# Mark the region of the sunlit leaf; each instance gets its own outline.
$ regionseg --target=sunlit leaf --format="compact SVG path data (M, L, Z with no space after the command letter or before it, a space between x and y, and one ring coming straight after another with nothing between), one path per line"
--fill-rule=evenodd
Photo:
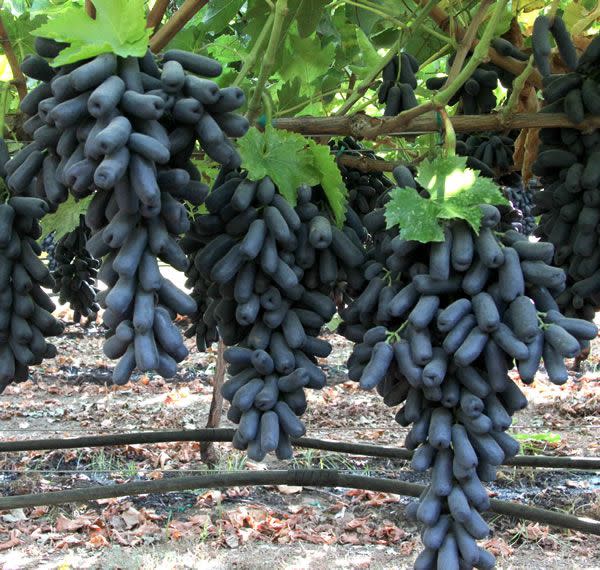
M388 227L399 226L403 238L424 242L443 240L443 232L440 224L444 220L462 219L468 223L475 232L479 231L482 213L479 205L486 204L497 205L509 204L497 185L490 179L480 176L478 172L466 167L466 157L456 156L441 156L431 160L425 160L420 166L416 181L430 193L430 199L425 199L412 189L395 189L390 193L391 198L386 207L386 218Z
M318 144L296 133L275 129L267 124L264 133L253 127L239 143L239 148L242 159L242 165L248 172L248 179L259 180L266 176L270 177L278 188L278 191L293 205L297 204L297 188L303 184L318 185L322 187L337 223L341 224L345 218L347 191L334 158L328 146Z
M13 78L13 73L6 56L2 54L0 57L0 82L10 82Z
M144 0L128 0L125 4L119 0L94 0L97 18L93 19L87 15L83 7L71 7L54 15L48 22L42 25L33 32L34 35L50 38L71 44L53 60L53 65L57 66L75 62L105 53L111 52L123 57L130 56L142 57L146 52L151 31L146 26L146 9Z
M45 215L41 222L42 226L43 236L45 236L56 231L55 238L57 240L65 234L74 229L79 223L79 219L80 215L85 213L92 198L92 195L80 200L76 200L70 195L67 201L60 205L56 212Z

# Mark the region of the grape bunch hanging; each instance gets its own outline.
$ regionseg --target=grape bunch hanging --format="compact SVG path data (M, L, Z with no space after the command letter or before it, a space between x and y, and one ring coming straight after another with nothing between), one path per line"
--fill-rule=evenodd
M518 214L511 223L512 228L526 235L531 235L534 231L537 225L533 210L534 206L533 191L531 185L527 186L523 183L522 177L517 173L513 173L502 178L502 188L504 196L512 203L513 211Z
M118 385L127 382L135 368L171 377L176 373L177 365L188 353L173 319L177 314L188 315L196 312L196 302L160 273L158 259L180 271L187 270L187 258L176 240L190 225L184 200L198 206L209 192L191 158L198 144L204 153L222 165L236 168L241 160L229 137L243 136L249 126L245 118L233 112L245 102L242 90L231 87L220 88L212 79L222 74L221 64L207 57L173 49L156 58L150 51L140 58L102 54L88 61L52 68L46 60L57 56L65 45L41 38L36 39L37 54L23 61L23 72L41 82L21 103L22 110L30 116L25 125L34 142L23 149L6 165L9 189L16 195L33 195L44 199L53 209L66 200L70 192L77 200L92 195L85 219L93 234L85 247L94 258L104 259L98 277L109 287L97 297L104 309L103 320L110 332L103 349L108 358L119 360L112 377Z
M496 71L487 69L483 66L479 66L452 98L449 102L449 105L454 105L460 102L460 107L463 115L469 115L488 114L496 107L497 101L494 91L498 84L498 74ZM448 76L430 77L426 82L426 87L431 90L438 90L442 88L448 79ZM453 59L449 59L450 66Z
M511 136L492 133L482 133L480 134L463 136L462 139L457 141L456 150L459 155L468 157L467 163L470 168L477 169L485 176L496 179L510 172L513 165L514 140Z
M338 282L347 280L359 288L362 283L361 265L364 259L363 243L349 222L339 229L332 220L321 189L302 185L297 191L297 204L294 208L280 193L269 177L252 181L243 173L236 170L221 174L205 203L208 213L197 217L181 243L191 259L187 285L192 288L201 308L192 318L193 324L187 335L195 337L200 350L220 337L228 347L224 353L229 378L222 387L222 395L231 403L227 417L238 425L233 442L235 447L248 450L248 457L261 461L267 453L275 451L279 458L290 458L291 452L290 438L302 436L306 430L299 418L307 408L305 389L322 389L327 379L317 360L330 355L331 345L318 337L322 328L335 314L336 306L331 297Z
M380 104L385 104L384 116L393 116L417 106L418 103L415 95L415 91L417 84L416 74L419 69L419 63L412 55L403 51L400 55L394 55L390 61L386 64L382 71L382 82L378 90L378 100Z
M52 272L56 270L57 264L55 256L56 246L57 246L55 238L56 232L52 231L43 238L40 245L42 252L46 252L47 263L48 269Z
M367 173L340 163L339 167L346 187L348 191L348 202L352 211L350 215L356 213L361 218L376 208L384 205L388 191L393 187L391 180L382 173L374 172ZM374 151L365 149L360 143L351 137L345 137L339 143L330 142L333 153L359 158L365 158L378 161L379 158Z
M96 301L98 290L95 285L100 261L92 257L86 249L86 245L90 232L86 225L82 214L78 226L60 238L52 255L57 266L51 273L55 281L53 292L58 295L59 304L69 304L73 314L73 322L80 323L84 318L90 323L96 320L100 307Z
M567 128L541 129L538 155L532 170L539 177L543 188L534 195L535 206L533 214L541 216L536 235L553 244L556 250L554 262L565 270L567 277L567 287L557 299L559 306L568 316L579 316L592 321L600 304L600 252L598 237L600 225L600 133L598 129L583 131ZM566 74L545 76L543 93L545 105L541 112L565 112L574 123L583 123L587 115L600 116L600 83L597 77L597 69L600 62L600 38L595 38L576 64L575 71Z
M538 16L534 22L532 38L532 44L534 60L536 66L543 77L551 76L551 63L550 58L552 51L551 37L553 38L560 54L562 62L569 72L575 71L578 64L578 59L577 52L563 18L558 13L552 17L544 15Z
M382 234L365 265L366 288L341 314L343 321L339 331L356 344L348 361L348 376L366 390L375 388L388 406L399 407L394 418L401 426L412 426L404 442L407 448L415 450L411 467L420 472L430 471L431 481L420 498L409 506L409 514L423 524L422 538L425 548L415 563L415 569L444 568L493 568L495 558L476 543L490 532L480 513L489 507L489 498L483 483L495 480L497 467L517 453L520 445L507 434L513 414L526 406L528 401L508 372L516 365L523 383L532 383L542 359L551 382L562 385L569 378L563 359L576 356L598 332L594 324L563 316L555 299L565 288L565 273L551 264L555 248L549 243L534 243L516 231L496 234L501 213L492 205L482 205L482 229L477 233L461 219L444 224L444 241L424 244L403 239L396 229L386 231L383 211L372 213L371 228ZM417 188L406 168L395 171L401 186Z
M39 221L48 210L48 206L42 199L18 196L10 198L8 202L0 205L0 300L0 392L11 382L22 382L28 380L28 366L39 364L46 358L53 358L56 354L56 347L45 339L62 334L63 326L52 314L56 306L43 289L53 287L54 282L49 270L39 258L42 250L36 240L40 238L42 231Z

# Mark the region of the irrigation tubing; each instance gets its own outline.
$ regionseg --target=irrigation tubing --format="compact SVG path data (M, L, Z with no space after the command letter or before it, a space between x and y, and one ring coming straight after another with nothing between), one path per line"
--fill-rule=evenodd
M181 442L185 441L208 442L231 442L234 432L232 428L205 428L196 430L156 431L86 436L71 438L32 439L16 441L0 441L0 452L17 452L68 449L92 447ZM412 451L402 448L379 446L369 444L351 443L311 438L300 438L293 440L294 445L305 448L375 457L405 460L412 459ZM533 455L520 455L507 461L506 465L513 466L564 469L600 470L600 457L577 457Z
M226 488L237 486L255 486L294 485L306 487L336 487L360 489L414 497L419 497L425 487L421 485L387 478L380 478L348 474L335 470L276 470L259 472L251 471L213 474L189 477L181 477L104 486L98 486L62 491L4 497L0 498L0 510L83 502L125 496L199 489ZM490 511L495 513L591 534L600 535L600 521L500 500L492 500Z

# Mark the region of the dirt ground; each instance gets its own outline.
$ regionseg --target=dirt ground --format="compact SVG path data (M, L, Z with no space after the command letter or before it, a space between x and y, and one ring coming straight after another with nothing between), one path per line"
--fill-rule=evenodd
M408 499L394 495L335 488L278 487L199 491L93 501L83 504L0 512L0 569L217 569L410 568L420 549L418 528L402 514ZM109 386L111 364L101 354L102 328L71 326L58 342L60 357L36 369L30 382L8 388L0 398L0 436L6 440L157 429L191 429L206 426L216 354L199 354L192 348L176 379L168 382L154 376L138 375L125 387ZM195 442L111 448L0 454L0 492L9 495L208 472ZM521 438L524 452L562 455L599 456L600 400L600 341L581 371L572 374L572 381L562 388L549 385L542 370L535 385L524 389L532 404L516 417L512 432ZM378 396L360 391L353 382L344 382L344 364L351 345L339 336L329 335L335 349L327 364L329 386L310 396L306 421L309 437L401 446L406 430L393 422L394 410L385 407ZM494 534L483 544L497 556L499 569L600 569L600 538L488 514ZM596 472L505 468L490 489L494 497L600 519L600 475ZM229 472L244 469L335 468L352 472L422 482L426 479L411 472L406 462L298 449L293 461L254 464L225 444L218 444L219 470Z

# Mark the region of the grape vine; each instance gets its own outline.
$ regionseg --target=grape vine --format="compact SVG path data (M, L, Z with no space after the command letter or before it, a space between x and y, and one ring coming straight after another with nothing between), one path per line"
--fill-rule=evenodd
M27 380L29 367L57 354L50 338L63 332L47 290L72 307L75 322L100 314L108 331L103 350L115 363L112 380L125 385L137 371L172 378L189 351L183 337L193 338L199 352L222 342L228 377L222 388L229 418L237 427L232 444L258 462L273 452L280 460L292 457L291 440L305 434L306 389L323 389L327 380L323 362L333 349L321 332L338 311L341 321L338 331L354 345L347 363L349 378L366 390L376 389L401 426L411 428L403 444L414 453L411 467L431 477L424 493L407 510L422 526L423 549L415 569L493 568L495 558L478 544L490 531L481 514L490 506L485 483L494 480L498 466L518 452L519 445L508 433L514 415L528 404L519 385L533 383L541 362L553 384L562 385L569 379L565 359L583 357L598 332L593 322L600 300L600 134L587 119L600 117L600 38L570 37L567 12L558 1L535 18L530 46L524 40L518 15L504 23L506 0L446 12L432 1L398 19L389 8L360 2L351 10L318 2L267 2L269 9L242 2L226 19L215 7L190 47L185 33L161 54L151 52L174 29L159 25L158 7L148 28L143 0L97 2L94 19L80 6L70 4L56 11L35 30L34 49L19 66L30 82L17 81L25 121L15 131L31 140L8 160L10 144L0 143L0 173L9 195L0 208L0 385ZM409 129L427 111L440 132L406 146L415 163L394 168L393 179L382 172L398 164L398 153L361 139ZM278 118L290 113L331 115L328 145L279 129ZM506 127L512 113L539 109L536 87L542 86L543 112L565 128L531 129L524 137ZM484 115L499 119L457 136L452 128L453 115ZM366 157L376 173L344 165L343 157ZM173 284L171 270L185 273L187 293ZM178 330L178 314L190 320L184 335ZM423 22L430 14L441 30L433 30ZM222 19L214 35L207 23ZM54 216L46 233L42 217ZM212 180L208 164L219 172Z

